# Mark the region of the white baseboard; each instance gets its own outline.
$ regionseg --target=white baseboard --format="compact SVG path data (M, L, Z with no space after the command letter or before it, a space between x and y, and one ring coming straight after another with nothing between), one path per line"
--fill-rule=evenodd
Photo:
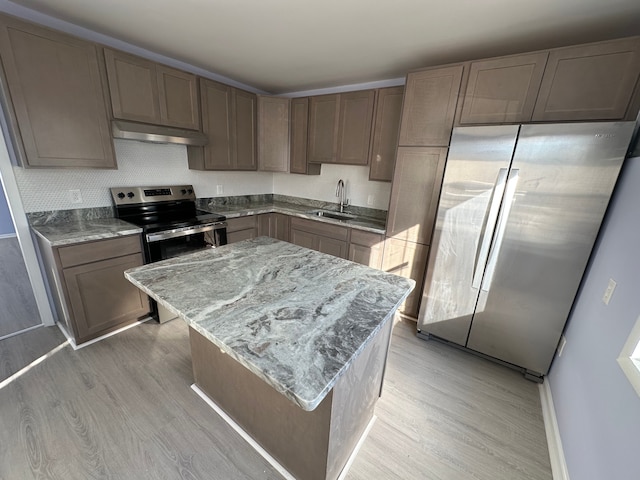
M548 379L545 379L544 383L540 384L539 388L543 417L545 428L552 471L553 480L570 480L564 454L551 391Z

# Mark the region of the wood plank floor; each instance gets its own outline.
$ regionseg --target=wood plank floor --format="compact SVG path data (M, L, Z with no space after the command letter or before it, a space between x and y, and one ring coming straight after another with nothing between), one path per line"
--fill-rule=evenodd
M17 238L12 236L11 238L0 238L0 337L37 325L41 323L32 289Z
M192 382L187 326L179 320L163 324L147 323L75 352L68 346L0 390L0 479L281 479L280 475L233 431L188 387ZM378 418L346 478L351 479L505 479L550 480L551 475L537 387L517 373L437 343L418 340L413 333L414 325L400 322L394 331L384 392L377 406Z

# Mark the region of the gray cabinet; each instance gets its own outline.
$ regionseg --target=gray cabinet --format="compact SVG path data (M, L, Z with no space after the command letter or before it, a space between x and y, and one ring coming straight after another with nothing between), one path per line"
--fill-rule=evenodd
M379 181L391 181L395 162L401 113L404 88L403 86L379 89L376 94L375 110L371 146L369 154L369 179Z
M307 153L308 126L309 106L309 99L305 97L291 99L290 108L290 161L289 172L292 173L312 175L319 175L321 170L321 164L312 164L308 162Z
M399 146L448 146L450 140L463 71L463 65L435 68L409 73L406 82L399 138Z
M140 235L134 235L53 248L38 237L40 247L58 314L58 319L64 323L69 334L74 337L77 345L131 323L148 314L150 310L148 298L136 287L126 280L123 271L143 264Z
M198 130L200 126L200 119L198 103L198 93L196 76L146 59L115 50L105 49L104 54L114 117L133 121Z
M290 220L291 225L290 232L290 241L294 244L346 259L348 256L348 246L350 229L317 221L293 217Z
M387 221L387 236L403 240L429 245L435 219L446 158L447 149L434 147L399 147L397 156Z
M548 122L563 120L635 120L638 106L630 108L630 103L640 75L640 36L624 39L552 50L549 56L533 115L533 121Z
M257 96L257 105L258 118L257 122L258 132L258 171L289 172L289 116L290 100L285 98Z
M252 215L250 216L227 219L227 241L229 244L257 237L258 235L258 225L256 216Z
M6 79L11 130L24 167L83 167L116 168L116 163L110 129L106 98L104 73L101 68L101 57L98 48L94 44L5 16L0 14L0 53Z
M355 165L364 165L368 164L375 95L375 90L365 90L339 94L310 97L308 140L308 161L312 163L331 163Z
M384 236L377 234L356 229L352 229L349 246L348 260L378 269L382 269L382 264L384 245Z
M471 62L468 80L459 124L508 123L530 122L548 55L547 51L525 55L518 55Z
M289 241L290 220L288 215L277 213L269 213L267 214L262 214L257 216L258 228L258 236L267 236L285 241Z
M209 139L209 144L204 147L189 147L189 168L201 170L256 170L257 166L256 144L257 140L256 129L256 108L257 100L256 95L211 80L200 78L200 89L202 120L202 129Z

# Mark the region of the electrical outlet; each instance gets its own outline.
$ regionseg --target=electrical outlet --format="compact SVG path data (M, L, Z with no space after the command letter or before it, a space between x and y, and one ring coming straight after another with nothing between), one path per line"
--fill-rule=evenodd
M617 284L614 280L610 278L606 289L602 298L603 304L608 305L613 294Z
M68 191L69 195L69 198L71 203L78 204L83 202L81 192L80 190L70 190Z
M374 205L375 201L375 199L374 195L368 195L367 200L367 205L370 206Z
M563 335L562 334L557 348L557 356L561 358L562 354L567 342L566 337Z
M217 185L216 186L216 194L219 195L223 194L224 192L224 190L223 185L219 184Z

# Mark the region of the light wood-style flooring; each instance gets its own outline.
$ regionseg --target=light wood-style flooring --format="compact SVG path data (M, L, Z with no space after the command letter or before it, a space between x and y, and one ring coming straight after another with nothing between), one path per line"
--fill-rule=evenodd
M68 346L0 390L0 479L281 479L280 475L230 428L189 388L192 378L187 325L178 320L161 325L149 322L75 352ZM415 324L401 322L395 327L383 394L376 409L378 418L348 474L347 479L551 480L551 474L537 386L523 379L518 373L438 343L421 341L414 336Z

